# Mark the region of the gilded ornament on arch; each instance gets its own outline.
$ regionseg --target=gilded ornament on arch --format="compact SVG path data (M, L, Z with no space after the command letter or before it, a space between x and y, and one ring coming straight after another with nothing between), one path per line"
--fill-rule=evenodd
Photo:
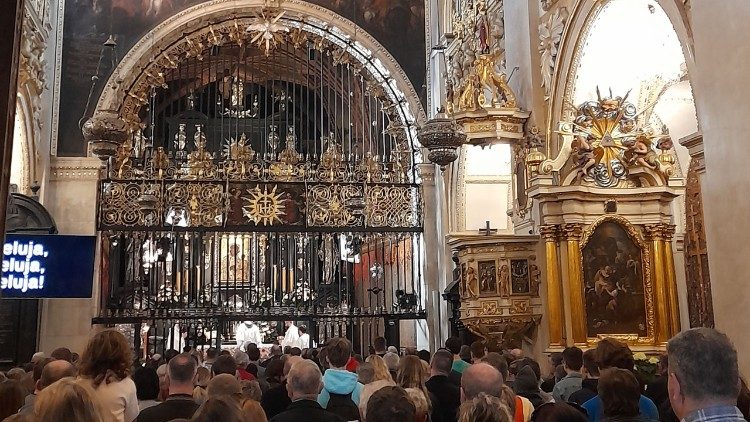
M358 185L316 185L310 187L307 192L307 222L309 226L329 227L342 226L361 226L363 222L363 187Z
M368 227L418 227L420 223L419 216L419 211L416 205L418 198L418 188L410 186L389 186L373 185L367 187L365 192L366 196L365 202L366 206L366 220L365 222Z

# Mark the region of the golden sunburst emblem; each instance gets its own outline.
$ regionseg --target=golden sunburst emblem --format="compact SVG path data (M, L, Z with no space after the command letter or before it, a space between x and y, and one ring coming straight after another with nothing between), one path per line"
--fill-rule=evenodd
M285 215L285 206L282 199L283 193L277 193L277 186L274 186L269 192L268 186L264 186L262 191L257 185L254 189L247 189L248 196L243 198L246 203L243 207L243 214L256 224L271 225L276 222L283 223L281 216Z

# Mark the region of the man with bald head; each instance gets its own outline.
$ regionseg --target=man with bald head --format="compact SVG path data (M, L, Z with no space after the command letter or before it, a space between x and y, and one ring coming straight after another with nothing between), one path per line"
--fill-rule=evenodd
M479 362L468 367L463 373L461 380L461 396L462 402L472 400L481 393L500 398L502 390L503 382L502 376L498 370L492 366L483 362Z
M322 408L316 400L323 384L322 375L316 363L310 360L294 360L286 378L286 386L291 403L286 410L272 418L270 422L294 422L302 420L309 422L343 422L344 419Z
M77 369L69 362L64 360L46 360L38 362L37 366L42 366L39 368L35 367L34 372L36 376L37 369L40 369L40 375L35 385L35 392L25 398L24 406L19 409L19 414L33 414L34 405L36 397L44 388L63 378L77 376Z
M168 362L167 377L169 395L165 401L158 405L143 409L137 417L136 422L166 422L175 419L183 418L187 419L191 418L199 406L194 400L192 396L194 385L193 383L197 372L197 363L193 357L188 353L183 353L174 357Z
M288 376L294 364L303 360L300 356L285 356L282 381L280 385L270 389L262 395L261 404L268 418L272 418L285 410L291 403L287 388L288 380Z

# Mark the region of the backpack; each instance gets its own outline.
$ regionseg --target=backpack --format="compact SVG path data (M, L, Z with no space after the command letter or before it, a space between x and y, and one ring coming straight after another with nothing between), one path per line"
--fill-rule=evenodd
M344 418L347 421L360 421L359 409L352 399L352 394L336 394L329 391L329 399L326 410Z

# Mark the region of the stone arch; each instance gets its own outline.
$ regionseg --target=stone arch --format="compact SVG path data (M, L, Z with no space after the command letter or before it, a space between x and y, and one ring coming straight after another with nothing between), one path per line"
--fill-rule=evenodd
M187 51L202 37L208 37L210 32L219 27L220 22L243 25L256 19L259 11L267 2L263 0L249 0L239 5L235 0L214 0L186 9L164 21L138 41L119 63L107 82L97 104L97 111L118 110L126 120L139 105L139 90L154 82L152 76L158 73L158 69L167 67L181 57L170 54L191 54ZM426 115L416 91L403 70L392 55L376 40L365 31L352 22L325 8L299 0L285 0L282 8L287 12L282 19L292 28L296 28L323 39L329 46L341 49L360 65L382 89L383 98L396 106L396 115L403 126L405 137L416 145L416 122L426 120Z
M577 0L571 9L561 40L555 66L555 71L552 79L551 98L547 107L546 122L548 144L546 153L548 157L554 157L557 153L557 147L553 148L553 135L557 122L562 119L566 103L572 96L575 83L576 69L580 61L583 51L582 45L591 26L595 23L597 14L610 1L590 0ZM683 1L677 0L655 0L663 10L669 19L677 35L687 67L688 78L695 66L693 51L692 32L690 26L687 7Z
M20 89L16 98L16 120L21 129L21 133L14 133L14 158L21 158L21 163L12 163L20 166L20 168L11 165L11 172L15 169L20 172L20 178L18 188L20 193L28 193L29 189L36 179L36 144L39 131L36 129L37 121L32 104L27 93Z

